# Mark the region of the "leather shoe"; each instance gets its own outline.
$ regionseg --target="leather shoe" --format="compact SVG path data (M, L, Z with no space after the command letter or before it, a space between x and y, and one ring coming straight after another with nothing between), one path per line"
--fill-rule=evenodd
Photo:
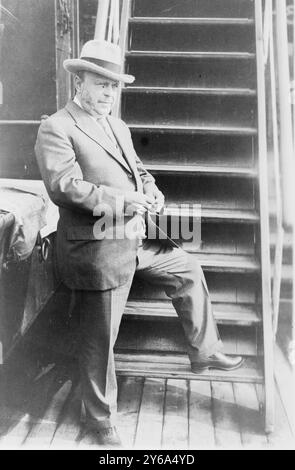
M124 448L115 426L111 427L99 430L93 430L91 429L87 430L83 440L83 444L96 445L101 446L107 448Z
M218 352L213 355L205 359L199 360L201 361L192 362L191 367L192 372L197 374L210 369L215 369L227 371L231 371L239 368L243 364L244 360L241 356L230 357L220 352Z

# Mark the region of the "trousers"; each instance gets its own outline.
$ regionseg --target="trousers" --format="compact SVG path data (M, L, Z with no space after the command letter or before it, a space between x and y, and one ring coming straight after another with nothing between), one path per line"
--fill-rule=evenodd
M82 400L84 405L86 422L87 426L98 430L115 425L117 409L117 386L114 355L114 347L134 275L124 284L114 289L103 291L89 291L85 290L75 291L79 298L80 312L80 345L79 360ZM168 247L155 240L144 240L137 252L137 265L135 275L146 281L163 287L167 295L171 300L182 324L186 339L188 356L191 362L210 356L222 348L222 344L212 311L212 306L208 289L202 268L196 259L181 248Z

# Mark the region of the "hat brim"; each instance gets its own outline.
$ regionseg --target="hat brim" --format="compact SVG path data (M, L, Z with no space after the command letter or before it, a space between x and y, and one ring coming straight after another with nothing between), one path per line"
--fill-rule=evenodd
M131 75L124 74L120 74L110 71L107 69L82 59L66 59L63 63L64 69L71 73L76 73L80 71L87 71L98 74L102 76L116 81L120 81L127 84L134 83L135 77Z

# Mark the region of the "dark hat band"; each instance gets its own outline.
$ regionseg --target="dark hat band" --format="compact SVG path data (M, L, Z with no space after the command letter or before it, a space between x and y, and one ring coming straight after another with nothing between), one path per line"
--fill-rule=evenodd
M110 62L98 59L96 59L88 57L82 57L79 59L84 60L90 62L96 65L104 68L107 69L112 72L116 73L120 73L121 71L121 66Z

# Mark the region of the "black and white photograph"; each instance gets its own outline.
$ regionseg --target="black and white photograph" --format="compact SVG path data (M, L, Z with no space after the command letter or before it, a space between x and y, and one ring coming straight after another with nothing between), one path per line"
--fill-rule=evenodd
M47 450L94 451L97 463L134 468L136 463L194 465L200 451L295 450L295 0L0 0L0 450ZM132 456L143 451L145 462Z

